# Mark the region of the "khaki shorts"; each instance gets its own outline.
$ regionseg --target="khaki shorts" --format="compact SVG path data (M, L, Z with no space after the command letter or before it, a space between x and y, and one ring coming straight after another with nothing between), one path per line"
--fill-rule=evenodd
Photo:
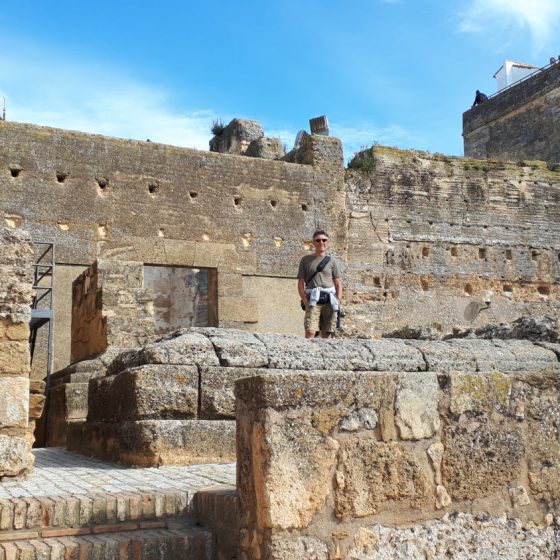
M331 306L328 304L323 305L311 306L306 307L304 319L304 327L306 331L335 332L336 328L337 313L333 311Z

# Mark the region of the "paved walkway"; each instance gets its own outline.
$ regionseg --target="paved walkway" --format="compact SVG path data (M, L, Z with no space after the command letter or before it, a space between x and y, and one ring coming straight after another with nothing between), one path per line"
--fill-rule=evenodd
M84 494L117 493L139 490L163 490L167 489L187 491L191 495L200 487L218 484L235 484L235 463L153 468L129 468L76 454L61 448L44 448L33 450L36 458L34 471L26 481L0 482L0 499L45 496L63 496Z

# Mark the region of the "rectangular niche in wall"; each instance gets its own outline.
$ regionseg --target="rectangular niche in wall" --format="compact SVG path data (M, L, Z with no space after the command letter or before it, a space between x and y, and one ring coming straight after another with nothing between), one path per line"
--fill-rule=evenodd
M160 334L184 327L197 326L215 326L217 322L216 286L217 282L217 271L213 269L199 269L183 267L144 265L144 287L153 290L154 316L156 328L156 333Z

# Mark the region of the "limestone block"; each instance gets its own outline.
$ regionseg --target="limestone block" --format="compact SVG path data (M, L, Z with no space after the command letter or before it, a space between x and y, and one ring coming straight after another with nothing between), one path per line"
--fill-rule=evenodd
M29 409L29 379L26 377L0 377L0 428L14 428L12 427L26 428L28 423Z
M442 442L437 442L428 447L427 453L431 460L434 471L434 476L436 484L440 485L442 481L441 465L443 457L444 449Z
M128 368L148 364L181 365L196 365L219 366L219 360L215 353L212 343L208 338L196 332L179 330L153 343L148 344L137 350L131 350L123 352L116 357L107 369L107 375L112 375Z
M414 456L404 446L395 442L385 443L358 437L354 437L340 442L339 461L337 465L335 499L336 515L342 518L363 517L393 508L395 503L417 509L427 504L430 491L425 469Z
M253 368L258 367L268 367L268 354L265 346L254 334L232 329L217 329L218 333L209 335L221 365L227 366Z
M442 372L448 372L456 370L461 371L476 371L476 359L472 352L468 349L441 341L407 341L422 352L429 371Z
M334 429L342 418L361 408L367 408L376 411L381 423L382 414L379 412L388 408L392 409L396 392L396 374L377 372L306 371L278 370L267 370L264 375L238 379L235 384L235 396L253 408L258 409L268 408L281 410L304 407L309 408L318 417L324 413L336 410L335 416L331 418L329 432Z
M493 370L506 371L517 371L520 365L514 354L506 348L497 345L492 341L481 339L451 339L446 342L469 352L473 355L476 362L476 370L484 372Z
M515 357L518 363L518 370L532 371L536 371L558 367L558 359L553 351L525 340L493 340L496 346L509 350Z
M0 374L6 374L29 375L30 369L29 344L25 341L10 341L6 342L0 342Z
M403 341L388 339L383 339L379 340L371 340L363 343L366 348L374 355L375 365L373 369L381 371L422 371L426 369L426 364L421 352L417 349Z
M89 386L89 402L88 421L120 422L130 420L141 420L155 418L183 419L196 417L198 405L198 369L194 366L176 366L150 364L129 369L115 375L91 380Z
M510 377L498 372L492 372L487 374L469 373L453 373L449 374L451 398L450 410L454 414L461 414L468 411L491 413L495 410L507 411L512 388L512 381Z
M222 463L235 461L235 422L230 421L174 420L143 420L111 423L97 422L78 422L69 424L67 440L68 449L81 453L115 461L129 466L148 467L167 465L184 465L206 463Z
M399 375L397 395L395 404L396 414L395 420L402 439L409 440L417 440L431 437L440 429L440 421L438 409L439 394L437 376L436 374L424 372L420 373L410 372L411 373Z
M452 501L445 487L441 485L436 485L436 509L442 509L450 505Z
M25 472L29 467L29 457L30 445L24 437L20 437L0 435L0 476L16 476Z
M364 344L360 341L354 341L340 338L335 340L331 339L313 339L309 342L318 346L323 356L324 364L325 369L336 370L359 370L372 371L376 369L376 361L374 356Z
M202 367L200 370L200 398L201 404L200 417L206 419L235 419L235 397L234 392L235 382L239 379L256 375L266 375L270 370L236 367Z
M269 367L273 369L303 369L307 370L318 369L325 369L325 364L320 345L312 344L308 341L300 336L285 334L279 334L257 333L256 336L262 341L266 348L269 358Z
M307 527L317 512L324 504L331 491L332 472L335 465L338 443L333 439L314 430L305 417L287 419L275 414L267 414L266 429L259 423L254 424L251 436L254 448L253 461L253 470L258 488L257 493L257 515L261 518L263 527L287 529ZM269 457L265 464L262 457Z
M453 498L458 500L482 498L491 494L501 488L508 486L520 476L525 450L523 439L518 429L472 421L470 424L449 424L444 429L444 445L445 449L442 466L444 484Z

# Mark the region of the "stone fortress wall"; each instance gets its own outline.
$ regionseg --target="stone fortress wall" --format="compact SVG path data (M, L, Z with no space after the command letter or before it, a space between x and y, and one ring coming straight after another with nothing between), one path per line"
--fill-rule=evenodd
M480 159L491 158L514 161L523 160L543 160L552 165L559 164L560 157L560 64L555 63L537 72L530 77L492 97L480 105L472 108L463 114L464 156Z
M369 334L421 327L426 331L449 333L454 329L513 320L521 316L539 315L558 306L558 282L560 275L560 174L537 162L516 164L491 160L482 161L377 147L369 154L375 163L375 172L370 175L351 170L346 173L347 208L349 217L347 259L347 271L349 322Z
M406 327L449 333L453 329L509 321L526 314L538 314L557 309L557 281L559 272L558 199L560 175L538 163L512 164L456 158L378 147L373 150L375 173L344 171L340 141L332 138L306 134L299 149L278 160L192 150L146 142L123 140L3 121L0 125L0 204L6 226L30 230L33 239L52 240L57 246L55 356L55 371L71 363L71 282L97 259L131 261L151 265L208 269L216 292L208 324L256 331L301 332L301 319L294 279L299 258L309 247L309 238L314 228L323 227L331 233L333 251L347 263L345 276L348 331L372 337L399 331ZM246 140L246 153L261 140Z

